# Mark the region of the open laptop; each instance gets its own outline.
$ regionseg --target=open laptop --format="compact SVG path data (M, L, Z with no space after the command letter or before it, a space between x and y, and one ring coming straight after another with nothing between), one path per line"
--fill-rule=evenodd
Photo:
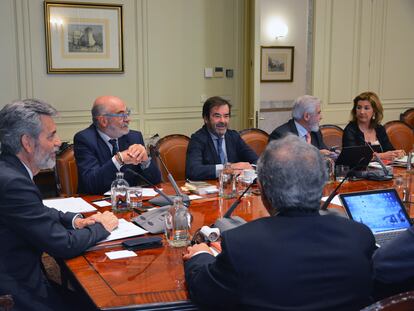
M373 152L371 148L367 145L362 145L360 146L351 146L342 148L341 152L336 161L336 165L347 165L352 169L355 167L362 169L366 168L373 156Z
M382 246L400 234L412 225L410 219L395 189L383 189L379 190L358 192L340 194L339 197L349 217L356 221L364 224L370 228L374 235L378 246Z

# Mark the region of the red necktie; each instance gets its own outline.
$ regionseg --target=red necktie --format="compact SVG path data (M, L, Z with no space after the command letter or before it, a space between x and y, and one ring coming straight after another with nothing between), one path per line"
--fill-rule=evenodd
M310 132L307 132L306 137L306 142L309 144L311 144L311 137Z

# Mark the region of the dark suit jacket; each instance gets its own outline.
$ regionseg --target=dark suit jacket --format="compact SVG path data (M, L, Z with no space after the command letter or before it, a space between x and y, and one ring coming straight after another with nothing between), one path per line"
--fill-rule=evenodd
M1 154L0 159L0 241L1 248L0 255L0 294L12 294L16 304L16 310L57 310L64 309L64 306L60 306L60 299L48 283L42 271L41 256L42 252L46 252L55 257L68 258L80 255L84 251L109 235L102 225L98 223L80 230L74 230L72 226L72 220L76 214L72 213L63 213L43 205L41 195L38 189L31 179L26 169L16 156Z
M116 177L117 168L112 161L112 156L110 150L97 131L95 126L91 125L90 127L77 133L74 137L74 152L78 169L78 193L102 194L109 190L113 181ZM125 165L121 167L121 172L124 172L124 177L131 187L137 185L139 178L131 173L126 171L127 168L137 172L142 175L154 184L158 184L161 180L160 172L153 159L150 165L145 171L141 169L140 165ZM144 145L144 141L141 132L130 130L129 133L119 138L118 143L120 151L126 150L131 144L140 144Z
M191 139L188 146L186 158L186 177L192 180L216 179L216 171L215 166L221 162L213 141L205 125L190 137ZM237 131L233 130L227 130L225 136L226 149L228 162L236 163L237 162L243 162L256 163L258 156L242 139Z
M347 126L345 127L342 140L343 147L356 146L360 146L366 144L363 132L359 128L356 122L349 122ZM378 125L375 129L377 138L384 152L389 151L394 149L388 137L384 127L382 125Z
M371 259L375 246L374 238L371 232L366 226L347 219L335 216L320 216L316 213L295 213L262 218L222 233L222 253L215 257L206 253L195 256L185 263L185 275L190 297L193 302L210 310L290 310L330 310L358 310L371 302L369 298L372 287L372 268Z
M293 119L290 119L288 122L278 127L270 134L269 138L269 142L283 137L287 135L288 133L292 133L298 136L299 135ZM323 149L328 149L326 145L324 144L321 132L319 131L317 132L311 132L311 144L320 150Z

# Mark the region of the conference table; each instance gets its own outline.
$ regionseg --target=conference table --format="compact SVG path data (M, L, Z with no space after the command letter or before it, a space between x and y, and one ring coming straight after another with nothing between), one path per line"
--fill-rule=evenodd
M65 261L65 267L70 276L90 298L99 310L196 310L195 306L190 301L185 282L182 255L186 248L171 248L164 239L162 248L150 249L137 251L137 256L122 259L110 260L104 253L123 249L118 240L104 244L107 248L86 252L82 255ZM216 195L204 195L202 199L192 201L189 209L193 217L191 228L191 234L204 225L211 225L226 212L235 199L226 199L220 198ZM242 199L234 214L243 218L248 221L269 215L264 207L259 195L253 194ZM360 180L345 182L340 189L341 193L381 189L394 187L394 180L386 181L375 181ZM408 174L404 168L394 168L394 176L400 176L408 180L410 199L414 192L413 186L414 174ZM339 182L331 182L326 185L323 192L323 196L328 196L337 186ZM128 220L137 215L135 211L117 214L117 216ZM173 189L168 183L160 185L167 194L174 194ZM94 196L85 196L84 199L91 202L100 197ZM407 203L410 217L414 217L414 209ZM330 208L343 208L340 206L330 204ZM110 209L96 207L101 211Z

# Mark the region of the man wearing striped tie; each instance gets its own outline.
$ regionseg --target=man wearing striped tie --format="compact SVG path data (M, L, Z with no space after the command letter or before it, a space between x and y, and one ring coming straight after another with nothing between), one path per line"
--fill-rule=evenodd
M322 118L321 109L321 102L319 98L309 95L305 95L295 99L292 111L292 118L286 123L276 128L269 136L269 142L283 137L290 133L294 134L302 138L308 143L313 145L319 149L322 154L332 157L336 157L335 153L328 150L322 139L322 135L319 128L319 123Z
M160 183L161 179L160 172L155 162L149 157L148 157L141 132L129 129L130 116L130 112L123 100L115 96L101 96L96 99L91 110L93 124L86 129L77 133L74 138L74 152L78 169L78 193L102 194L109 190L112 182L115 178L118 171L124 172L124 179L126 179L130 186L136 185L140 182L135 175L130 172L130 170L136 171L154 184Z
M204 104L202 114L204 121L204 126L192 135L187 151L186 164L186 177L192 180L198 180L213 179L217 178L225 163L231 163L231 167L236 170L251 169L251 164L256 163L258 156L241 138L237 131L228 129L231 115L231 104L226 100L218 96L209 98Z

